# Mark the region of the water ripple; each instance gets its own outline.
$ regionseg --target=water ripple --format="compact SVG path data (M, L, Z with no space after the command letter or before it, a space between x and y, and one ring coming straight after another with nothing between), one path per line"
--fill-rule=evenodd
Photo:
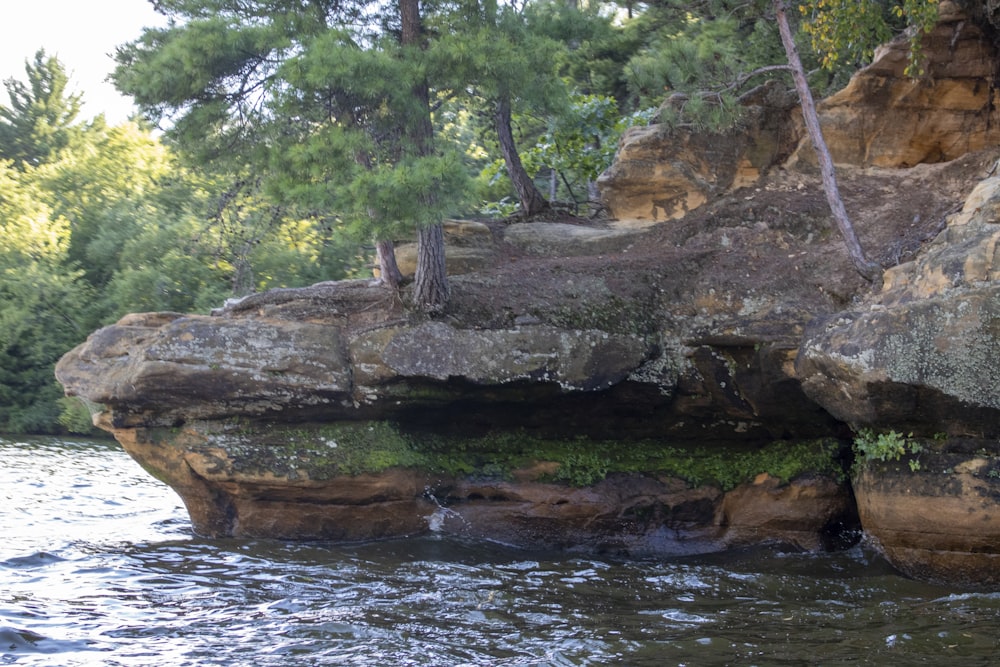
M147 475L112 443L39 440L18 443L0 440L0 518L8 529L0 548L0 664L86 666L324 665L515 666L566 665L769 665L990 664L997 649L1000 595L963 593L904 580L868 549L817 555L766 549L662 561L623 561L524 551L440 537L351 546L194 538L177 496Z

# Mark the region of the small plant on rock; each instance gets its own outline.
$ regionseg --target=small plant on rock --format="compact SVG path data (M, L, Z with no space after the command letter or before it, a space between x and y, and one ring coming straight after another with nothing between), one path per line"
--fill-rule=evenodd
M871 429L860 429L854 440L854 449L856 456L856 472L870 461L898 461L902 456L919 454L924 449L920 442L912 440L912 433L905 437L893 430L886 433L877 433ZM920 471L920 461L914 458L909 461L911 471Z

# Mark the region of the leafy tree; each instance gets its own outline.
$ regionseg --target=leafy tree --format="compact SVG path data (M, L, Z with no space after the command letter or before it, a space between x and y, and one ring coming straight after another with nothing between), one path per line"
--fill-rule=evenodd
M811 0L798 5L805 18L803 29L811 38L812 49L822 56L822 66L831 70L839 61L860 62L871 60L875 47L890 40L900 21L909 32L911 53L907 74L917 76L923 74L920 58L920 40L938 19L938 0L904 0L887 3L883 0Z
M43 194L27 176L7 163L0 162L0 232L5 242L0 248L0 431L25 432L49 431L54 427L60 410L57 404L61 392L52 375L52 366L59 356L82 339L90 329L88 308L93 301L93 292L80 278L80 273L67 268L64 264L69 241L69 225L65 219L54 217L51 210L43 201Z
M154 199L163 191L164 184L175 178L179 168L170 152L147 129L132 121L108 128L104 123L94 124L72 142L58 159L39 167L33 175L55 215L68 221L71 233L67 253L68 260L84 268L86 280L98 289L104 286L119 265L124 244L155 216L150 209L162 209ZM158 210L165 220L170 213Z
M158 310L205 311L219 304L231 292L234 276L242 276L255 290L342 277L356 261L355 250L339 242L329 218L305 214L273 201L254 179L233 191L230 172L219 174L206 169L190 170L146 126L130 122L109 128L100 117L89 123L69 126L66 143L35 163L0 160L0 303L0 432L51 432L61 429L88 430L90 414L75 401L64 400L51 372L55 361L96 327L117 319L126 312ZM51 71L63 71L58 61L51 61ZM253 271L237 271L242 261ZM222 161L228 169L239 161Z
M619 136L628 123L628 119L621 119L614 98L596 95L579 95L574 97L567 112L552 118L545 133L529 154L531 162L549 167L562 181L571 199L575 202L592 199L590 190L600 173L612 163Z
M67 146L79 129L75 124L82 103L80 94L68 94L68 76L57 58L47 56L44 49L36 51L33 62L25 62L26 81L8 79L4 83L9 99L9 106L0 105L0 159L12 160L17 167L36 166L52 159Z

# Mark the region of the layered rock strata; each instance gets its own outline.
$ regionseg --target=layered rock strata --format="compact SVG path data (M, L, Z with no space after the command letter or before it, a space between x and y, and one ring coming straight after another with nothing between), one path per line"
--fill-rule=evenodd
M991 42L943 3L944 20L925 45L933 76L919 82L901 81L899 49L890 48L839 97L826 103L823 114L840 166L841 190L864 245L887 269L883 287L873 292L848 263L803 150L785 169L774 168L794 134L794 125L777 126L714 153L702 139L671 140L664 127L632 131L603 184L613 210L636 219L620 223L493 227L452 225L453 248L472 248L470 263L453 262L452 303L435 320L405 309L406 296L362 282L330 283L254 295L210 315L136 314L98 332L62 359L56 373L68 392L101 407L95 418L148 470L175 488L188 506L196 530L205 534L344 540L378 539L438 530L527 546L639 553L687 553L775 541L810 549L847 540L857 519L896 565L913 576L954 583L995 585L996 537L1000 379L996 242L1000 205L997 152L959 153L995 143ZM860 427L896 432L924 449L901 462L856 462L857 512L845 477L850 437ZM672 219L642 232L643 222ZM957 52L968 65L952 68Z

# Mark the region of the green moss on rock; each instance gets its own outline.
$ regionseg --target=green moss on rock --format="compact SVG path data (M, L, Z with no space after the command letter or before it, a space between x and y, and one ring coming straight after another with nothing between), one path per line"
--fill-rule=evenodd
M204 443L198 447L204 454L222 449L233 471L242 474L269 474L290 479L328 480L338 476L380 472L393 467L411 468L458 477L507 478L516 470L547 462L559 464L547 480L579 487L595 484L611 473L647 473L677 477L693 485L712 484L728 490L765 472L786 482L809 472L843 479L839 442L831 439L807 441L777 441L762 447L718 448L676 446L654 440L630 441L594 440L582 438L565 440L539 438L523 431L496 431L474 436L448 436L422 431L405 431L393 423L381 421L360 421L285 425L232 422L206 436Z

